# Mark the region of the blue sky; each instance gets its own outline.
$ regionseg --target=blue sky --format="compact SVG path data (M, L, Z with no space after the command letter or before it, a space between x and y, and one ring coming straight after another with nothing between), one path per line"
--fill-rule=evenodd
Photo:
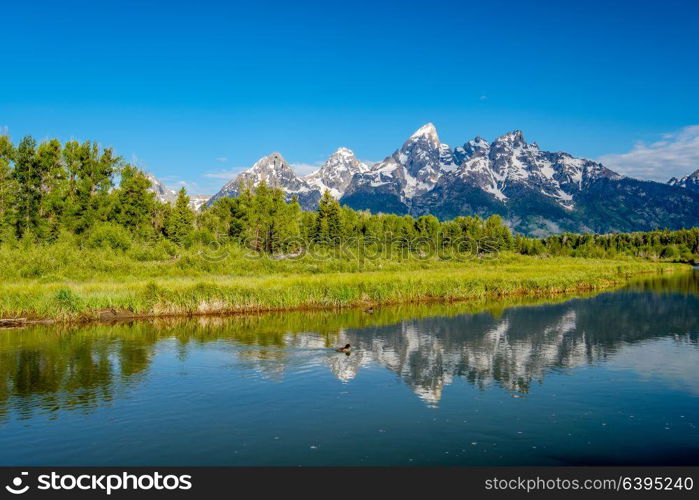
M262 156L277 150L303 170L323 160L339 146L351 147L362 160L379 160L393 152L417 127L433 121L443 141L455 146L477 135L491 140L509 130L520 129L543 148L591 158L601 158L624 173L662 179L699 168L699 41L696 24L699 14L698 2L576 2L451 2L271 2L220 3L201 0L197 2L11 2L2 6L3 28L0 49L0 125L16 140L22 136L90 139L115 148L118 153L174 185L185 181L193 193L212 193L230 177Z

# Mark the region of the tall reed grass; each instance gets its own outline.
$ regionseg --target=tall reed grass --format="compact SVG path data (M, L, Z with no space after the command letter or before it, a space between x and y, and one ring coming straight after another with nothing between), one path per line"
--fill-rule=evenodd
M124 315L147 316L187 315L299 309L333 308L437 300L449 301L495 297L538 296L604 288L624 283L643 273L657 273L686 268L682 264L659 263L641 260L606 260L560 257L550 258L503 254L492 260L453 260L436 257L426 259L406 258L377 258L361 261L345 255L321 259L305 257L299 259L245 258L243 250L235 247L226 248L225 258L214 259L201 248L181 249L168 245L131 248L125 251L79 248L66 243L49 246L32 246L22 249L0 247L0 318L23 317L34 319L48 318L64 321L97 319L108 309Z

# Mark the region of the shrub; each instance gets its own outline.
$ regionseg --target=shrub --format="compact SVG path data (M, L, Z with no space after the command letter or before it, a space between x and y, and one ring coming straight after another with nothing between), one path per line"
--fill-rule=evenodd
M679 257L680 256L680 252L678 248L673 245L668 246L664 247L660 254L661 258L670 259L675 259Z
M177 245L170 241L162 239L154 243L147 243L133 247L128 251L128 256L133 259L140 262L153 261L166 261L177 255L180 250Z
M190 246L194 244L200 244L206 246L217 240L216 236L208 230L204 229L200 229L192 232L187 239L187 246Z
M114 250L128 250L131 246L132 242L131 235L128 230L121 226L113 224L104 223L96 225L90 232L87 241L87 246L91 248L110 248Z

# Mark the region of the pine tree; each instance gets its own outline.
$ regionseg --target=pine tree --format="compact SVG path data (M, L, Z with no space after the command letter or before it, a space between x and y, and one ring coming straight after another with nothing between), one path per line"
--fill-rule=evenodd
M187 195L184 186L179 191L176 201L169 216L165 226L165 232L167 237L174 242L180 245L184 244L194 229L194 213L190 206L190 199Z
M56 239L60 232L65 205L67 191L66 172L62 160L62 146L56 138L41 143L37 149L37 162L41 178L41 196L39 209L40 223L39 233L43 239L52 241Z
M143 172L129 164L122 169L120 186L116 193L116 202L113 217L120 224L134 233L143 236L148 236L152 230L151 218L153 214L155 202L155 194L150 190L151 182Z
M267 229L270 224L270 215L272 203L272 194L270 189L263 180L255 189L253 194L251 195L250 206L248 210L248 219L246 239L249 247L258 252L267 251L266 244Z
M266 250L271 253L285 252L289 250L300 234L299 217L301 210L297 200L293 200L289 203L286 203L284 194L281 189L274 189L272 192L272 199L270 217L267 233Z
M75 141L70 141L63 147L63 159L67 174L66 217L67 226L78 234L91 227L96 221L105 220L109 217L111 208L109 192L113 186L113 178L121 159L113 155L112 149L106 148L100 153L96 143L87 142L80 144Z
M338 201L330 194L329 190L325 190L319 202L313 235L313 239L317 242L336 244L342 239L342 234L341 209Z
M41 185L42 177L39 167L36 154L36 141L30 136L26 136L20 141L15 154L15 166L13 173L17 188L16 201L16 214L15 223L17 236L22 237L29 232L34 232L40 220L39 215L39 208L41 197Z

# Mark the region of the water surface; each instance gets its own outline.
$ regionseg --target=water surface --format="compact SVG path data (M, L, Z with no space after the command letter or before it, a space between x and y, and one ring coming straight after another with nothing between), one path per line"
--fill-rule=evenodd
M699 464L699 280L696 272L666 278L656 278L616 291L593 296L538 301L380 308L373 312L351 311L125 323L79 327L38 327L0 331L0 465L433 465ZM347 342L356 347L349 357L331 349Z

